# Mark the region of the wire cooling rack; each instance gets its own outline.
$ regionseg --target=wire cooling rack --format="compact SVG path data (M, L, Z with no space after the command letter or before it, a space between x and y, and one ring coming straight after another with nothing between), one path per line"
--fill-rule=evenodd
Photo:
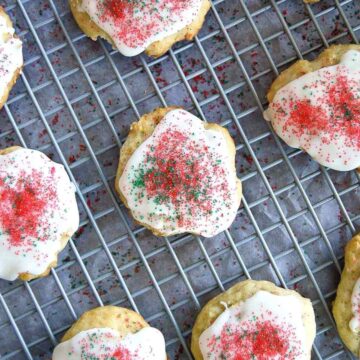
M156 60L141 56L131 59L124 58L102 41L93 42L85 37L74 23L65 0L8 0L2 3L11 16L24 43L25 69L0 116L0 144L2 148L15 144L39 149L63 164L76 186L82 225L60 257L58 267L46 278L26 283L0 281L0 359L48 359L65 330L86 310L104 304L127 306L142 313L149 322L164 332L170 359L191 359L189 340L195 316L203 304L216 294L245 278L268 279L282 286L294 289L311 298L316 313L317 336L313 350L313 359L352 358L338 337L331 314L331 308L342 265L344 245L360 226L360 200L359 175L354 172L340 173L320 167L299 150L289 148L276 137L261 115L266 103L266 90L276 75L298 58L311 58L333 43L358 43L360 31L360 1L326 1L310 6L299 0L214 0L204 28L194 42L178 44L166 55ZM236 143L238 173L243 182L244 198L236 220L228 231L212 239L202 239L188 235L159 239L133 222L125 208L116 198L113 187L119 147L126 136L130 123L156 106L181 105L204 119L218 122L229 129Z

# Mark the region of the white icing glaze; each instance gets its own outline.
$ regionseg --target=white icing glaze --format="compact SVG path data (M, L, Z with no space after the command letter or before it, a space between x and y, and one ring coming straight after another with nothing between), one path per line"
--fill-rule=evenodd
M223 313L217 318L213 324L202 333L199 339L199 344L204 360L236 359L249 360L257 360L261 359L274 360L310 360L310 350L306 342L306 334L302 319L302 305L299 299L294 296L278 296L265 291L260 291L251 297L244 301L225 309Z
M228 228L234 220L240 201L237 191L237 181L234 169L234 160L230 157L226 138L222 132L204 128L204 123L193 115L183 110L173 110L166 115L157 126L151 136L137 148L127 163L119 182L119 186L135 219L155 229L162 234L172 235L185 232L200 234L207 237L211 237Z
M0 99L4 96L9 84L17 70L22 67L23 63L22 47L22 43L20 39L14 36L15 32L14 28L7 23L7 17L0 15Z
M359 278L356 283L353 290L352 295L351 301L352 307L353 317L351 320L349 324L351 331L355 333L360 333L360 278Z
M265 119L271 121L276 132L289 146L303 149L318 162L323 165L339 171L346 171L354 169L360 166L360 52L351 50L344 54L338 65L323 68L305 75L291 82L278 91L264 114Z
M79 215L75 195L75 189L68 176L63 166L52 161L42 153L34 150L21 148L13 152L0 156L0 278L8 280L15 280L21 272L36 275L42 274L52 262L56 260L58 252L62 250L61 237L66 235L71 236L79 226Z
M125 56L135 56L142 52L152 43L163 39L176 33L190 24L195 20L199 13L203 0L151 0L141 1L137 0L133 1L121 0L82 0L78 11L86 12L95 23L111 37L118 50Z
M110 359L133 360L166 360L166 354L164 337L160 331L151 327L142 328L139 332L133 334L129 334L122 339L118 331L108 328L101 328L93 329L81 332L69 340L56 346L53 353L52 360L76 360L91 359L106 360Z

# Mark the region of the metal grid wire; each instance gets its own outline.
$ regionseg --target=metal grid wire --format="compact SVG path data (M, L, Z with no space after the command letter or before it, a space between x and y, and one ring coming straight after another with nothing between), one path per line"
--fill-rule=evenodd
M359 175L355 172L340 174L318 166L299 150L286 148L260 116L266 104L264 94L272 79L296 59L312 56L335 42L358 42L360 31L360 6L357 0L330 0L311 6L296 0L214 0L204 28L194 42L181 44L159 59L153 60L142 55L135 59L125 59L103 42L92 43L75 26L65 0L8 0L3 4L16 23L19 35L24 39L26 64L22 76L0 116L0 147L16 144L39 149L63 164L76 187L82 226L60 258L59 264L48 277L27 283L0 283L0 359L47 359L64 332L84 311L97 305L112 304L132 307L165 333L169 355L173 359L191 359L189 339L195 315L208 299L244 278L269 279L284 287L296 289L312 299L317 319L317 337L313 350L313 359L352 358L338 338L331 315L331 302L334 296L343 258L343 246L360 225L359 190ZM204 119L218 120L231 131L236 143L239 174L244 186L244 197L235 225L215 239L202 239L188 235L158 239L134 223L115 196L113 185L118 149L125 138L129 123L154 107L176 104L184 106ZM299 206L291 211L284 204L289 196L298 198ZM303 221L311 223L312 231L299 233ZM265 160L258 149L266 146L272 152ZM280 38L290 50L278 49ZM80 151L74 155L74 147ZM271 212L276 215L265 218Z

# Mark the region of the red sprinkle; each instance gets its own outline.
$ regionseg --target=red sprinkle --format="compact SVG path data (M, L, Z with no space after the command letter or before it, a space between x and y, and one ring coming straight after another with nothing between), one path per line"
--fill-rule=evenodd
M335 84L329 89L329 99L333 107L334 111L333 117L336 123L336 128L343 131L349 137L355 139L355 143L360 150L360 99L354 96L354 91L359 91L359 85L351 82L344 76L339 76Z
M133 358L130 353L129 350L123 347L119 347L110 357L110 359L115 360L132 360Z
M229 186L221 161L217 159L215 154L210 151L207 146L201 145L179 131L173 130L162 134L155 145L147 154L147 163L151 166L146 171L143 177L143 181L147 195L155 199L155 202L160 203L171 202L174 206L176 212L173 216L177 219L180 226L193 224L201 213L204 217L216 208L213 203L213 198L214 192L219 194L217 201L221 202L228 201L229 197ZM213 182L214 178L219 180L217 186ZM141 186L143 182L140 182L137 186Z
M121 0L106 0L104 3L104 16L108 16L118 20L119 21L123 21L125 17L125 8L128 12L129 10L133 11L134 5L131 1Z
M234 328L224 327L219 338L212 337L209 342L209 351L213 351L219 355L219 357L228 360L267 360L275 358L281 360L295 360L301 354L301 350L293 344L297 345L293 330L289 325L285 324L281 326L274 323L268 320L256 320L243 323L241 328Z
M8 178L0 178L0 221L3 229L9 236L9 241L12 246L16 246L33 245L26 242L29 238L35 238L41 241L45 241L47 232L49 231L47 223L43 216L46 210L56 199L56 193L52 186L52 179L44 178L44 174L37 171L33 170L30 176L23 172L18 179L15 180L15 184L12 183L13 180ZM54 171L48 176L53 179Z
M291 100L290 105L291 110L289 118L283 127L286 132L290 127L294 134L298 137L305 135L318 135L323 132L322 142L327 144L335 140L339 136L346 136L349 146L355 147L360 150L360 98L355 97L354 93L358 91L358 85L343 75L339 75L336 79L329 87L320 105L316 106L312 105L309 100ZM331 114L327 113L323 108L325 104L331 106Z

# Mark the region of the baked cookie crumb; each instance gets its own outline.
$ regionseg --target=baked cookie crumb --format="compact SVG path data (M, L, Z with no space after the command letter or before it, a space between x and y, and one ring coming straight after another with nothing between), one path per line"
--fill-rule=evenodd
M14 28L10 18L6 13L4 9L0 5L0 109L3 107L8 98L10 92L21 72L23 65L22 42L15 34Z
M112 306L106 306L93 309L84 313L66 333L60 343L54 350L52 360L110 359L125 359L152 360L166 360L165 341L163 336L160 331L149 326L142 316L131 310L124 308Z
M265 119L271 122L276 133L290 146L294 148L301 148L322 165L338 171L349 171L360 167L360 93L358 85L360 81L360 45L335 45L326 50L317 58L313 61L300 60L281 73L273 83L267 95L270 104L264 115Z
M124 203L131 211L134 218L159 236L167 236L187 232L209 237L217 234L230 226L236 215L241 199L241 183L236 176L234 143L227 130L215 124L207 124L184 110L172 108L162 108L144 116L136 123L132 125L129 135L120 152L120 158L115 187Z
M359 293L356 291L356 286L360 279L360 235L358 234L346 245L345 252L345 263L340 282L337 290L337 294L333 306L333 313L339 334L344 343L356 356L360 357L360 331L353 327L351 325L352 320L357 318L357 324L360 320L360 304ZM360 290L359 285L357 289Z
M64 248L70 238L77 229L79 224L79 215L75 195L75 189L68 176L63 166L52 161L42 153L38 151L19 147L12 147L0 151L0 278L11 281L17 278L24 280L30 280L34 278L46 276L52 267L56 266L58 253Z
M306 359L311 360L311 349L316 333L315 316L310 300L304 298L294 291L280 288L269 282L263 281L246 280L237 284L208 302L202 309L197 318L192 331L191 349L195 360L232 359L239 355L244 360L263 358Z
M71 10L78 25L86 35L95 40L99 37L104 38L109 42L125 56L135 56L146 50L147 55L157 58L167 52L174 43L183 40L192 40L200 30L211 5L209 0L190 0L186 1L168 0L127 1L121 0L69 0Z

